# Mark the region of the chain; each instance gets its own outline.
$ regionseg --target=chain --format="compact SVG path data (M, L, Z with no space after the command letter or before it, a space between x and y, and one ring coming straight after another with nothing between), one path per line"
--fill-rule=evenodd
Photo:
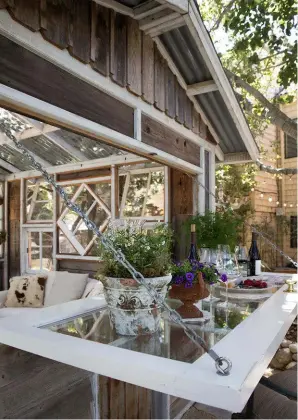
M215 365L217 373L223 375L228 375L232 367L232 364L230 360L224 357L220 357L213 349L209 349L206 343L189 325L184 322L182 317L164 301L161 296L157 293L152 285L148 284L142 274L133 267L120 250L115 249L111 241L101 232L93 221L91 221L81 208L72 202L63 188L56 183L54 179L34 158L24 146L20 143L17 140L10 130L5 128L5 124L3 128L5 133L14 143L16 147L22 151L24 156L31 162L32 166L40 172L49 184L51 184L62 198L69 209L81 217L85 223L87 228L95 234L100 240L103 246L108 250L113 253L116 261L128 270L134 280L146 288L148 293L156 303L163 307L168 313L170 319L181 327L190 340L200 347L204 349L215 362Z
M276 251L289 261L297 268L298 268L298 263L294 260L288 255L283 252L279 247L268 238L266 234L258 230L252 225L248 222L244 220L244 224L249 227L252 231L256 233L261 237ZM215 194L212 192L206 187L198 180L197 181L198 183L207 193L215 198L215 200L218 200ZM219 200L219 204L223 205L226 209L230 206L229 205L221 200Z

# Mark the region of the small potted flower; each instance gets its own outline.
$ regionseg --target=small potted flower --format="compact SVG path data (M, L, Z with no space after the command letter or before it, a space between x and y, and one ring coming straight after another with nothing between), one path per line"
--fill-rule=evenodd
M210 293L208 286L220 282L226 282L227 278L226 274L219 275L219 273L214 264L206 264L196 260L191 261L187 260L183 262L178 262L172 265L172 279L170 284L169 295L170 298L178 299L182 301L183 305L176 309L183 318L199 318L203 317L203 313L194 305L197 301L208 297Z
M118 334L125 335L134 335L149 334L158 330L160 323L161 305L155 301L153 297L149 295L147 289L136 281L128 270L116 260L113 253L99 244L99 251L100 259L103 264L103 269L100 274L100 279L103 283L105 296L109 310L110 318ZM144 228L144 223L128 221L121 225L115 223L110 225L105 234L116 250L120 250L135 269L145 277L146 284L152 286L161 299L165 298L167 291L167 286L171 280L171 265L172 231L164 224L158 224L149 229Z

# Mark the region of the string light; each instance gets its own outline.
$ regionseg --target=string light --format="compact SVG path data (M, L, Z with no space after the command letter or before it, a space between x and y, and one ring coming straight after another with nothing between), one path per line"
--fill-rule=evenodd
M272 202L272 197L269 197L268 200L270 202Z
M251 188L252 193L255 189L253 188Z
M260 195L260 198L263 198L264 196L264 194L262 192Z
M284 207L288 206L287 205L287 203L284 203Z
M293 204L290 204L290 207L293 207Z
M279 201L278 202L277 200L276 205L279 205Z

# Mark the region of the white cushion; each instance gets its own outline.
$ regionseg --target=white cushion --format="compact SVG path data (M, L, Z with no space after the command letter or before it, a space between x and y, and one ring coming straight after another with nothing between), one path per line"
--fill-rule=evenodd
M30 313L36 313L38 317L38 311L42 310L41 309L41 308L26 308L21 307L15 308L5 308L5 307L0 309L0 318L8 317L9 316L22 315Z
M101 281L94 279L89 278L86 285L85 289L83 293L82 298L88 298L98 296L103 294L103 285Z
M52 286L48 294L45 295L45 299L44 306L50 306L58 304L63 303L81 298L87 282L88 274L82 274L62 272L49 272L48 279L52 285Z
M49 296L54 283L55 277L54 273L55 274L56 272L54 271L50 271L52 272L49 272L46 284L45 290L44 301L44 305L46 306L50 306L45 304ZM67 274L67 271L60 271L60 273L64 273L66 272Z

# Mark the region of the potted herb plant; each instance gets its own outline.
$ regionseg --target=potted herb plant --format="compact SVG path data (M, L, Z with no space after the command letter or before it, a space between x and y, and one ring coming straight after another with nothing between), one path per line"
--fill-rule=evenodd
M196 224L197 240L197 244L199 248L207 248L216 249L219 244L230 245L230 249L234 249L239 240L239 229L242 224L242 220L240 216L236 215L233 211L228 209L220 212L207 212L204 214L200 214L196 215L187 222L185 227L189 232L189 224Z
M211 264L205 264L196 260L189 261L188 259L183 262L179 262L172 265L172 279L170 284L169 297L181 300L184 303L177 310L183 318L199 318L203 317L203 313L194 305L197 301L208 297L210 293L207 285L211 285L220 282L227 282L227 277L224 273L220 276L215 266Z
M99 244L100 257L104 264L101 279L104 285L104 291L110 314L110 318L115 327L117 333L124 335L135 335L153 333L159 328L161 307L149 294L146 288L133 279L129 271L117 261L112 253ZM172 231L165 225L159 224L150 229L145 229L143 224L134 222L127 222L122 226L110 225L105 234L116 249L121 251L136 270L144 276L147 284L153 287L158 294L164 299L167 291L167 286L170 281L172 237Z

